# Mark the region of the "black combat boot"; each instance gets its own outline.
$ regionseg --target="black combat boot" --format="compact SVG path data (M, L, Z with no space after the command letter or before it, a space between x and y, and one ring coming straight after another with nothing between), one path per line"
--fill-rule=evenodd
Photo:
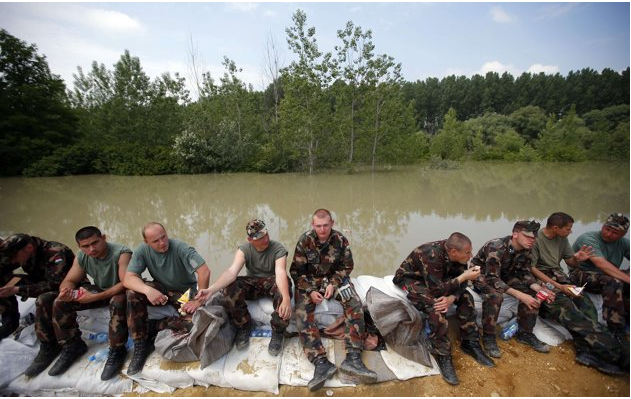
M588 352L579 352L576 356L575 361L578 363L586 366L595 368L601 372L605 374L617 376L618 375L624 375L625 373L621 368L616 365L605 360L595 355Z
M32 378L38 375L48 367L59 354L63 348L56 342L50 343L46 343L42 342L38 353L35 358L31 364L24 373L26 377Z
M20 315L16 312L12 312L8 313L2 313L2 324L0 327L0 342L4 338L8 337L12 333L19 327L19 321Z
M87 352L88 348L85 342L80 338L75 338L63 346L59 358L47 373L51 376L56 376L65 372L76 360Z
M441 374L442 378L447 382L452 385L458 385L459 381L454 368L452 361L451 355L435 355L436 360L438 364Z
M501 354L498 345L497 347L496 337L495 335L487 334L483 334L483 342L484 348L490 357L499 358L501 357Z
M268 349L268 353L273 356L276 356L282 351L284 338L284 332L280 332L272 331L272 334L271 339L269 343Z
M105 365L101 375L101 380L105 381L110 379L117 375L122 368L126 357L127 352L125 346L120 346L122 347L114 348L110 347Z
M249 345L250 334L251 330L251 325L249 324L240 328L237 332L235 339L235 344L238 350L242 350L246 349Z
M147 339L143 340L134 340L134 349L131 361L127 370L127 375L132 375L136 374L142 370L144 366L145 362L147 358L151 353L154 349L154 344L152 340Z
M308 387L311 392L316 391L322 387L327 379L334 375L338 368L325 357L321 357L314 360L315 370L313 379L308 382Z
M485 366L494 368L495 364L491 358L487 356L482 349L479 342L476 340L463 340L461 344L461 348L463 352L469 355L475 359L479 363Z
M373 383L377 380L377 374L373 371L369 370L364 364L361 359L361 352L349 351L347 354L345 359L340 366L340 370L345 373L356 377L360 383L364 383L368 384Z
M612 330L611 332L613 336L617 339L620 344L620 359L619 363L620 367L624 370L629 371L629 359L630 355L629 348L629 342L627 338L627 334L625 332L623 328L619 330Z
M543 353L548 353L550 349L548 345L542 342L538 339L536 337L533 333L526 332L521 330L516 333L515 337L517 341L530 346L537 351Z

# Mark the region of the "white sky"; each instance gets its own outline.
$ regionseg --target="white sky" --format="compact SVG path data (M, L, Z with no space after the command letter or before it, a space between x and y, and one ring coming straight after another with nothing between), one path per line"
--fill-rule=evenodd
M607 3L495 3L346 2L291 2L233 3L211 2L176 3L170 2L130 3L121 2L31 3L1 2L0 7L0 27L27 43L37 45L39 53L46 56L52 72L63 77L68 87L72 88L72 75L80 65L87 73L93 60L111 69L126 49L139 58L146 73L153 77L165 72L178 72L189 81L188 60L191 38L204 67L217 79L223 74L222 56L230 57L243 72L238 76L259 91L270 81L263 74L266 44L271 34L279 48L285 67L294 58L287 46L285 29L292 26L291 16L298 8L306 12L308 27L315 26L320 52L334 52L334 46L340 43L336 31L344 28L348 20L365 30L372 29L375 54L388 54L401 63L404 79L411 81L454 74L468 76L489 71L508 72L516 77L525 71L565 74L589 67L600 72L604 67L620 71L630 65L630 45L629 2Z

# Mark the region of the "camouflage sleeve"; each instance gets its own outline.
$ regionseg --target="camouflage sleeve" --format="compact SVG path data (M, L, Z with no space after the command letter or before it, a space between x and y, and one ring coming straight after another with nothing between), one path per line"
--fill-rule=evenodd
M501 280L501 255L498 249L492 248L486 248L488 252L486 254L484 262L480 262L474 263L481 267L481 273L475 285L484 292L486 287L503 294L509 289L508 285Z
M461 286L457 279L445 279L445 265L442 256L436 254L434 248L430 253L424 252L420 254L420 260L416 262L425 265L421 269L424 275L424 278L428 287L434 296L437 298L454 294L457 297L463 293L460 292ZM463 284L465 288L467 287Z
M311 281L308 277L308 265L305 248L304 247L304 235L296 245L290 269L290 275L294 282L297 289L303 291L310 292L317 289L311 282Z
M537 280L532 273L533 258L532 254L522 254L517 262L516 261L517 265L516 269L518 274L521 279L528 287L533 284L537 283Z
M342 285L342 281L348 277L349 277L354 268L354 263L352 253L347 239L343 236L341 236L342 254L342 258L340 261L342 268L336 270L334 274L330 278L330 282L333 286L338 287Z
M51 291L57 291L60 285L73 263L74 259L74 255L72 251L66 247L51 247L48 251L46 260L39 266L44 268L45 280L37 283L18 286L18 295L25 297L36 297L43 293Z

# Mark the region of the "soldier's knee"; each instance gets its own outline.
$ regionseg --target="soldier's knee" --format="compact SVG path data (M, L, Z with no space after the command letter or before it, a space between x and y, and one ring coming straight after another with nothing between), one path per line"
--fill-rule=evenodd
M56 292L47 292L38 296L36 300L36 306L47 306L45 307L51 306L57 297L58 296Z

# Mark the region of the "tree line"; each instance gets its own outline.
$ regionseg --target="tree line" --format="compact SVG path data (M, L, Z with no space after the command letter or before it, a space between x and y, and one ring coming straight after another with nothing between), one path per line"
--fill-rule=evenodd
M328 168L359 168L430 161L435 164L465 160L542 161L629 160L629 68L619 73L607 68L599 73L589 68L569 72L568 76L524 73L516 78L507 73L425 79L408 83L401 77L401 65L387 54L376 54L371 32L349 22L336 32L339 41L331 51L323 52L318 46L315 27L308 27L306 13L297 9L286 32L286 43L296 59L284 68L279 64L278 45L270 38L267 43L266 72L271 82L265 90L257 91L239 79L240 68L228 56L223 58L224 74L216 78L199 66L194 49L190 50L189 68L196 98L193 102L184 77L167 73L152 79L144 72L139 58L125 51L111 69L94 61L88 71L78 67L71 90L66 88L61 78L50 71L45 56L38 54L36 48L0 29L0 175L48 176L91 173L137 175L252 171L268 173L299 171L311 173Z

